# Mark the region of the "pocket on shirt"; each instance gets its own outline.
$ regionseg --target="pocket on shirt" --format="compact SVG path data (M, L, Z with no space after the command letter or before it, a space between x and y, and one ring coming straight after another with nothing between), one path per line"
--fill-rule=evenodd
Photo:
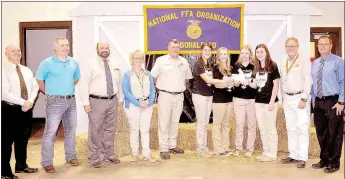
M172 71L173 69L173 65L169 64L165 64L163 67L163 70L166 71Z
M302 65L300 64L293 64L295 65L291 68L290 72L301 72L302 68Z

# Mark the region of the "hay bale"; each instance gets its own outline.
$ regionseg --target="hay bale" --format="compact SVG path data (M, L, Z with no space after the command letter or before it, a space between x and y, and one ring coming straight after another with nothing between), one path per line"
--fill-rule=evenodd
M126 156L131 154L131 150L130 146L129 137L130 130L127 118L124 112L123 108L119 108L119 113L116 125L115 146L115 155L118 157ZM179 134L177 140L177 146L189 151L196 151L196 123L188 123L186 124L179 124ZM280 105L277 114L277 122L278 144L278 151L287 153L288 149L287 134L285 124L285 118L283 109ZM150 131L150 148L153 150L158 150L159 146L158 135L158 109L157 105L154 105ZM87 153L87 134L78 134L76 137L76 148L77 154L79 159L82 164L88 164ZM319 156L320 149L319 146L315 129L314 127L310 127L309 132L310 132L309 155L312 156ZM230 121L230 148L233 149L235 148L235 119L234 114ZM259 130L257 127L255 146L256 153L262 151L262 145ZM207 145L210 150L212 150L212 123L208 127L208 143ZM243 146L246 146L247 135L244 135ZM247 127L245 124L244 130L244 134L247 134Z

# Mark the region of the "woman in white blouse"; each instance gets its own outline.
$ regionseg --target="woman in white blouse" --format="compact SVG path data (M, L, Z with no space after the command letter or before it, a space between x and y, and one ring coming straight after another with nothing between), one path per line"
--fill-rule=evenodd
M127 116L130 126L130 143L132 151L132 162L137 161L139 150L139 131L141 135L142 151L143 159L146 161L155 162L155 159L151 158L149 144L149 132L151 123L152 111L152 106L154 102L155 94L155 89L151 74L149 72L142 68L142 66L145 62L145 56L143 52L137 50L130 54L130 61L132 65L132 68L124 74L122 85L124 95L125 107L125 112Z

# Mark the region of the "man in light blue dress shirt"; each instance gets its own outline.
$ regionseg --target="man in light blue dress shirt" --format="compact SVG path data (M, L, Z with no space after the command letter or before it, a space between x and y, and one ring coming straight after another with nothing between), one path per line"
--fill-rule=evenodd
M340 169L340 161L343 141L344 119L343 121L344 109L344 61L342 58L331 53L332 45L332 40L327 36L320 36L318 43L318 47L321 57L315 60L312 64L312 76L313 80L312 91L312 95L314 110L314 119L317 135L321 150L320 155L320 162L311 166L316 169L325 168L324 173L333 173Z

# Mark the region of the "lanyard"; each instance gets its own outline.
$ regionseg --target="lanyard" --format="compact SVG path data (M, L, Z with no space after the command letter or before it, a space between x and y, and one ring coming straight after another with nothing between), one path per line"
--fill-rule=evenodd
M298 55L294 60L290 66L291 67L288 67L288 63L289 59L287 59L286 64L286 72L289 73L289 72L297 60L298 59Z
M139 81L141 88L142 93L142 97L144 97L144 92L143 81L143 77L140 79L139 75L135 72L136 75Z

